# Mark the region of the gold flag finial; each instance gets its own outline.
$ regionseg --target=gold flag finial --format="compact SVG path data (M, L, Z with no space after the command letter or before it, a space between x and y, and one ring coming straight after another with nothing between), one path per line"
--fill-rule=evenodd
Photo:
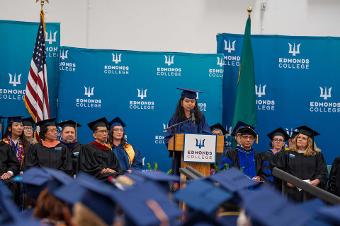
M36 0L36 2L40 1L41 6L41 10L43 10L43 5L44 7L45 2L49 3L49 0Z
M247 9L248 14L250 15L252 11L252 7L250 5Z

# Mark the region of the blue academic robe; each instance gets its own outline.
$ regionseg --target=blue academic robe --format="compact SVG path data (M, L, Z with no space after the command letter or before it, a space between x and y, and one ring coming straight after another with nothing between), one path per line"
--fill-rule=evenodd
M210 128L206 121L206 120L203 114L202 117L199 123L191 121L191 120L185 122L167 131L164 139L165 141L166 146L168 146L169 139L177 133L181 133L202 134L211 134ZM173 159L172 164L172 170L174 175L179 175L179 170L181 161L181 157L182 153L180 152L173 152L175 153L170 153L170 157L174 158ZM171 118L169 122L169 127L179 122L174 119L175 118Z
M142 164L142 156L141 152L134 148L133 149L135 153L135 156L133 161L131 165L129 163L129 157L124 148L122 145L118 145L120 146L113 146L112 149L118 160L120 168L123 171L125 171L129 169L142 169L143 165Z

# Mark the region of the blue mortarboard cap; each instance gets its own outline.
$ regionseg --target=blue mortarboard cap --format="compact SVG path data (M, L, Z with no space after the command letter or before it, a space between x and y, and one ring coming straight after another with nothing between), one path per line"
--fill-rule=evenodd
M0 193L0 225L5 225L6 223L10 223L15 221L18 217L19 216L19 212L16 206L6 192L5 194Z
M26 185L28 194L33 198L37 198L42 190L47 187L50 192L62 186L63 185L71 183L73 179L63 172L54 169L33 167L25 171L23 175L22 176L22 183Z
M283 140L286 141L289 139L289 135L287 133L285 129L284 131L284 129L280 127L276 129L267 134L267 135L271 140L275 137L273 136L281 136L285 139Z
M304 210L308 211L308 214L312 215L312 217L306 224L306 225L311 226L328 226L330 225L324 222L320 219L318 217L318 212L319 212L321 208L325 207L326 205L324 202L319 199L313 199L304 202L300 204L298 204L299 208Z
M185 98L184 97L191 99L196 99L197 97L197 93L202 93L201 91L197 90L190 89L184 88L178 88L176 89L182 90L181 97Z
M37 126L46 126L44 127L51 126L56 126L56 118L52 118L48 119L42 120L36 123Z
M318 213L321 219L322 219L326 222L328 222L332 224L333 225L340 225L340 205L334 205L336 206L325 207L321 208Z
M258 183L254 181L242 173L242 172L235 168L230 168L230 169L223 171L221 171L207 178L209 178L209 179L219 183L220 185L226 189L231 192L237 192L243 189L249 188L254 186L258 184Z
M105 117L101 117L103 118L100 118L88 123L88 127L93 131L94 131L98 128L96 127L107 127L108 129L108 124L109 124L107 119Z
M58 189L53 192L54 195L65 202L73 205L78 202L83 204L90 209L95 213L105 222L109 225L111 225L114 218L114 212L115 204L112 198L113 196L113 187L107 185L91 176L87 175L81 172L73 182Z
M152 170L137 170L132 172L134 174L139 175L149 180L155 181L158 182L179 182L180 179L179 176L171 175L165 173L161 171Z
M289 202L281 196L282 195L269 186L263 186L255 190L249 190L241 192L244 207L247 213L251 218L254 223L258 223L262 225L266 225L285 226L289 225L292 226L302 226L306 224L312 217L312 215L308 214L298 206Z
M63 128L67 126L75 128L77 127L81 127L82 126L78 123L72 120L64 120L66 121L62 121L57 124L59 126Z
M201 212L194 212L189 218L187 221L180 225L183 226L220 226L224 225L225 226L229 226L220 222L212 216L214 216L214 214L212 214L208 215Z
M125 191L114 191L114 198L118 205L122 208L124 212L127 217L127 221L131 221L133 225L147 226L156 225L160 225L161 220L166 220L170 223L168 224L172 226L176 218L181 215L181 211L178 208L176 204L169 200L166 192L162 192L162 190L157 184L150 182L144 182L146 183L137 184L129 189Z
M0 180L0 196L7 197L12 197L12 193L4 183Z
M183 189L180 190L175 193L174 197L179 200L184 201L187 205L196 210L202 211L207 214L211 213L217 209L219 205L228 200L232 198L232 194L222 189L217 187L205 180L195 180L190 183Z
M22 121L23 125L26 126L32 126L32 128L35 124L35 123L32 117L26 117L28 118L23 118Z
M110 126L110 127L119 126L126 127L126 124L122 121L123 120L118 117L114 117L116 118L112 119L110 123L109 122Z
M227 134L229 132L221 125L223 124L217 123L211 126L210 127L211 132L212 131L216 129L217 129L221 130L223 135Z

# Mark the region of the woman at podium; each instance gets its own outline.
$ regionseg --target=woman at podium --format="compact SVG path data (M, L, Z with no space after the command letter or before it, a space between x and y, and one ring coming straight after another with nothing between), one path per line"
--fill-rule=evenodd
M181 96L178 102L175 112L171 118L168 124L168 128L166 132L165 140L165 144L168 145L169 139L177 133L183 133L206 134L211 134L210 129L203 114L199 109L197 105L197 93L201 91L181 88L177 88L182 91ZM174 175L179 175L179 169L181 161L181 152L169 152L171 158L172 156L172 170Z

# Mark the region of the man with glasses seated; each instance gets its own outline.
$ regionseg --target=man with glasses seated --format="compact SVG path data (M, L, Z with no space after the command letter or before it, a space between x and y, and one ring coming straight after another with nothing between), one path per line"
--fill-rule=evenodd
M235 149L227 151L225 155L223 156L218 168L223 169L226 165L230 168L235 167L239 169L246 175L256 181L262 181L261 177L257 175L260 171L260 160L259 155L255 154L255 152L252 146L254 142L257 137L257 134L253 127L242 122L243 125L239 127L236 133L238 137L239 145Z
M105 117L96 120L87 124L93 132L94 141L88 144L82 146L80 153L79 160L79 168L80 170L93 176L100 180L107 180L108 177L112 176L114 177L120 175L120 170L118 160L108 143L108 122Z
M261 170L260 174L262 179L265 181L276 185L276 188L279 189L281 188L281 182L274 178L272 174L272 170L281 154L284 154L285 144L288 140L289 139L289 135L287 133L284 129L280 127L267 134L267 135L271 141L270 144L270 149L267 151L263 152L260 154L261 162Z

